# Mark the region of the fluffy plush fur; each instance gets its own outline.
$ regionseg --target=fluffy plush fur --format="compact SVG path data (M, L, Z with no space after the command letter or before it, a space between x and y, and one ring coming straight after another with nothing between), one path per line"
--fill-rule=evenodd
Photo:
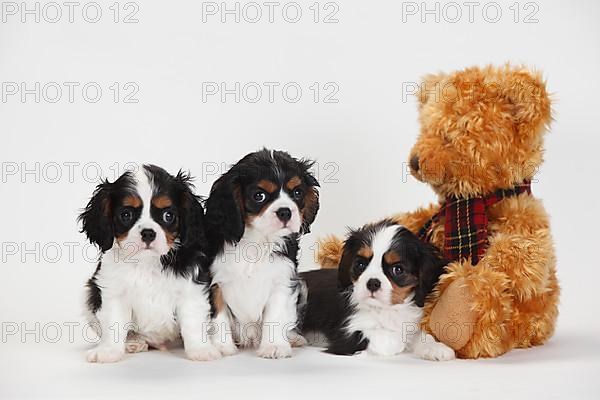
M423 306L426 298L442 273L446 262L439 255L435 247L421 242L408 230L390 220L385 220L350 232L345 242L338 271L325 269L307 272L300 275L307 281L308 297L306 312L303 324L303 331L308 332L316 331L325 335L328 342L328 353L350 355L365 349L376 355L389 356L408 350L422 358L434 360L454 359L454 351L419 329Z
M295 330L298 320L298 310L304 302L302 285L297 276L297 253L300 234L307 232L318 211L318 182L310 172L311 162L293 158L288 153L264 149L246 156L215 182L206 204L206 214L208 233L213 261L211 268L215 306L213 341L223 354L234 354L238 346L257 348L258 355L265 358L282 358L291 356L291 345L302 345L305 340Z
M551 104L544 82L538 73L507 65L503 67L470 68L459 72L427 76L421 86L419 109L421 132L409 158L412 175L430 185L443 201L446 197L469 198L488 195L497 189L509 188L533 177L542 162L543 150L543 137L551 120ZM515 348L522 348L543 344L553 335L558 311L559 289L555 268L555 258L548 216L540 200L525 193L520 195L503 199L488 210L488 248L482 260L474 267L467 259L450 263L425 308L423 327L441 341L455 349L458 356L464 358L495 357ZM413 212L398 214L394 219L416 233L439 210L440 205L436 204ZM342 247L338 239L327 239L320 253L320 261L330 267L341 255ZM434 224L430 241L441 249L444 244L444 219Z
M158 167L144 164L135 172L127 172L113 183L106 181L98 186L87 206L80 216L82 228L91 242L97 244L102 252L96 271L88 283L87 317L100 336L100 342L88 354L88 362L114 362L122 359L126 352L144 351L151 347L163 349L171 342L182 336L186 354L191 360L209 360L221 357L219 351L212 345L207 333L210 319L208 260L205 255L207 245L204 233L203 210L199 200L193 193L189 177L181 172L175 177Z

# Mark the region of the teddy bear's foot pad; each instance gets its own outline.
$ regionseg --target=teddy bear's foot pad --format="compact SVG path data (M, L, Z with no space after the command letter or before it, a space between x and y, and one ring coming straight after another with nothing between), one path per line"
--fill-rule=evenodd
M435 337L441 342L456 350L463 348L471 339L478 316L471 308L473 298L463 279L458 279L449 285L440 298L430 315L430 328Z

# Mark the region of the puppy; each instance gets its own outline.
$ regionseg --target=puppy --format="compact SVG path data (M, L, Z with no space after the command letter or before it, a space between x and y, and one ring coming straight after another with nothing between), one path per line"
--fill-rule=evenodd
M169 342L182 337L187 357L193 360L212 360L220 357L220 353L212 344L207 334L210 318L208 261L205 254L207 244L205 237L202 205L193 193L189 177L181 171L174 177L158 166L143 165L135 172L127 172L112 183L106 181L98 185L91 199L79 219L90 242L97 244L102 253L96 270L87 286L87 318L100 337L99 343L87 355L88 362L115 362L121 360L126 352L144 351L151 347L165 349Z
M328 352L348 356L365 349L375 355L390 356L406 351L412 351L419 357L432 360L449 360L455 357L453 350L419 329L424 302L443 272L446 263L439 255L433 246L421 242L409 230L389 220L384 220L350 232L345 242L339 270L319 270L306 272L300 275L307 283L308 297L303 326L303 332L323 333L328 342Z
M304 345L304 339L295 332L298 318L298 308L302 306L304 297L301 282L297 276L297 256L300 235L307 232L317 213L319 206L318 182L309 170L313 162L293 158L287 152L263 150L247 155L214 183L206 205L206 223L213 261L211 268L215 308L214 321L217 331L213 336L215 344L223 354L234 354L238 346L256 348L258 355L265 358L282 358L291 356L291 345Z

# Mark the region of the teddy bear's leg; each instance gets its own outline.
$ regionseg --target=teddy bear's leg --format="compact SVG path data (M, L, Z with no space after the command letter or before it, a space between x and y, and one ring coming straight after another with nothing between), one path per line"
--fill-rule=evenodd
M537 236L498 234L491 241L485 257L475 268L468 263L460 264L454 263L449 266L449 272L439 283L438 296L426 310L429 328L438 339L456 350L460 358L495 357L516 347L527 347L542 344L553 334L557 315L559 288L555 271L555 260L549 237L532 230ZM456 326L464 326L457 337ZM467 329L470 323L473 329ZM464 310L472 310L470 314Z
M553 333L557 315L558 297L560 292L556 276L556 262L547 214L539 201L529 196L520 196L505 200L495 211L500 215L510 215L510 218L503 218L504 224L490 240L490 244L484 259L486 264L507 275L510 283L510 291L514 299L515 312L512 316L507 340L513 343L514 347L527 347L544 343Z
M513 302L509 290L509 283L506 275L498 271L494 271L482 264L473 267L469 262L453 262L448 267L448 273L443 275L431 299L425 307L425 316L422 323L437 339L456 350L458 356L462 358L495 357L511 349L511 344L506 341L510 318L513 310Z
M549 280L547 290L542 294L524 302L516 301L514 306L517 310L512 319L513 335L515 338L515 347L524 348L543 344L553 335L558 314L558 303L560 290L557 280L556 275L552 274Z

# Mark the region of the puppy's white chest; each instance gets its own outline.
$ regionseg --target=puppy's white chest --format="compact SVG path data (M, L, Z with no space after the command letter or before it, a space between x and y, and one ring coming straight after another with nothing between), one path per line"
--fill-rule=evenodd
M177 300L181 293L180 280L170 274L154 271L139 271L132 284L129 298L132 306L132 320L141 334L157 341L164 340L172 340L178 335L179 331L176 318L177 306Z
M113 292L123 299L124 305L129 308L131 314L130 321L132 325L130 329L147 338L150 342L159 343L175 339L180 334L176 318L177 306L177 300L181 295L184 279L175 277L173 274L164 272L159 261L150 263L146 262L127 264L122 263L103 265L98 280L99 285L105 288L106 294L110 296Z
M260 320L270 294L271 283L269 281L269 274L264 271L264 265L250 265L246 266L240 266L241 270L237 278L222 285L223 292L225 300L234 314L236 318L244 322L256 322Z
M259 322L262 318L263 313L273 289L280 285L289 285L294 268L290 260L274 254L266 254L258 259L236 261L225 259L217 259L213 267L213 282L220 286L226 303L237 320L241 323Z
M378 311L376 315L373 318L379 328L388 330L396 332L401 332L407 323L414 322L410 315L407 315L401 311L384 309Z

